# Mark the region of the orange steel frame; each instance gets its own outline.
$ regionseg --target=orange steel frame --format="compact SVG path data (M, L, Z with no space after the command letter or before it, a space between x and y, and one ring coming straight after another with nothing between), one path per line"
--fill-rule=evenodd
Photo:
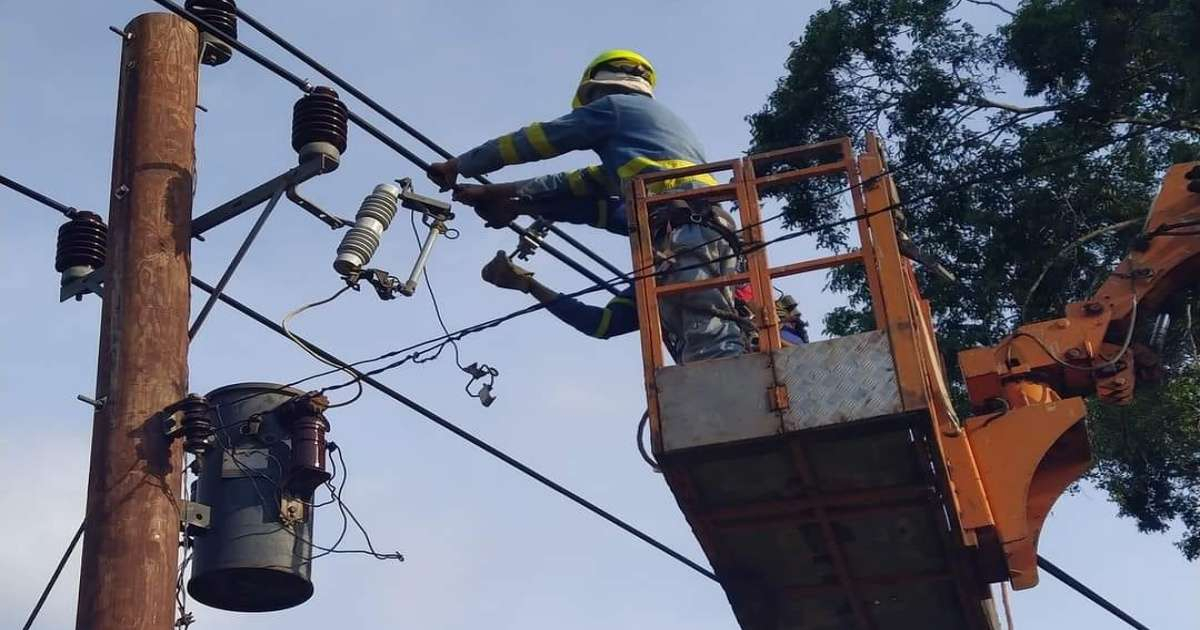
M782 347L772 288L772 279L853 264L864 264L877 328L889 333L905 411L925 409L928 396L925 370L940 370L940 361L920 358L916 332L922 315L911 263L900 255L892 209L899 206L895 188L885 168L878 139L869 135L866 152L857 157L848 138L632 177L626 192L632 209L631 241L642 342L646 386L655 451L661 454L660 427L657 411L656 371L666 365L658 301L665 296L729 285L748 283L754 292L750 305L759 334L759 352L772 352ZM768 264L759 199L765 191L809 179L835 176L844 177L852 203L861 247L845 253L773 267ZM672 200L737 201L741 236L747 262L746 272L699 281L661 286L651 270L656 269L649 216L652 209ZM649 194L649 184L686 175L732 173L731 183L690 190ZM804 159L811 160L835 152L840 158L809 166L758 175L760 166ZM771 394L779 405L787 404L782 383Z
M876 327L888 335L903 411L927 413L933 471L944 488L959 543L973 553L974 568L956 567L959 577L972 573L989 582L1010 580L1017 589L1037 584L1036 542L1045 517L1056 498L1087 469L1090 462L1082 398L1062 399L1057 392L1081 393L1078 375L1065 375L1057 385L1040 378L1013 378L1013 371L1022 372L1021 361L1044 368L1051 358L1027 336L1069 329L1073 344L1053 347L1084 347L1090 358L1117 350L1103 341L1114 312L1127 312L1106 283L1097 299L1104 303L1104 314L1086 313L1082 303L1069 312L1070 323L1046 322L1001 343L1019 362L998 361L996 348L962 352L961 361L975 407L995 397L1006 401L1005 411L977 415L961 423L953 409L928 302L921 296L911 262L900 254L894 211L901 203L877 137L868 135L864 152L856 156L848 138L723 161L637 176L628 183L626 193L632 213L631 240L652 442L656 455L663 456L656 378L664 361L659 299L685 292L748 282L753 289L752 309L760 339L758 352L774 352L782 347L773 299L772 279L849 264L864 264ZM650 211L666 201L683 199L737 200L747 271L742 273L696 282L660 286L652 270L656 268L649 218ZM762 192L809 178L843 176L851 199L860 241L859 250L773 268L768 263L759 202ZM651 195L648 184L687 175L732 172L730 183L705 188ZM1123 387L1132 391L1132 366L1122 366L1118 375L1109 374L1099 384L1102 393ZM761 165L818 160L817 165L759 174ZM778 380L767 395L776 409L786 407L789 395ZM673 486L687 495L687 480L667 474ZM1151 255L1180 267L1180 253ZM852 594L857 589L839 566L844 588ZM833 539L835 565L842 565L839 543ZM855 610L861 626L870 627L861 608ZM1200 256L1190 256L1187 268L1200 267ZM819 157L833 151L839 159L820 162ZM1187 212L1175 211L1169 215L1175 219Z

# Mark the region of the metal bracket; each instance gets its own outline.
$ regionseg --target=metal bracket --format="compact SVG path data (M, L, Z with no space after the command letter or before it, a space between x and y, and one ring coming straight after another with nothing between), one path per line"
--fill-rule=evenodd
M549 233L551 225L548 221L539 217L525 229L524 233L519 236L516 249L508 256L511 261L514 257L523 261L527 261L536 251Z
M286 527L290 527L305 520L305 515L304 502L300 499L288 496L283 496L280 501L280 522Z
M400 206L422 215L422 223L429 228L421 248L420 252L408 279L397 291L406 297L414 295L437 237L444 234L450 240L457 238L458 231L447 226L447 222L455 218L449 203L421 195L413 192L411 178L394 180L401 185Z
M772 411L780 412L788 410L790 407L789 393L786 385L780 384L776 384L769 388L769 404Z
M107 277L106 267L102 267L85 276L75 279L60 287L60 303L74 298L78 301L82 300L84 295L91 293L103 298L103 287Z
M363 270L355 276L347 279L349 283L357 288L358 280L365 280L372 285L380 299L385 300L395 299L397 293L404 292L398 277L392 275L385 270L369 268Z
M297 166L192 220L192 236L197 239L209 230L238 216L271 198L278 190L291 188L318 175L329 172L337 168L339 162L323 154L316 154ZM327 220L319 215L322 220Z
M339 229L343 227L350 227L354 225L353 221L333 215L325 211L316 204L300 195L297 184L290 185L286 190L286 195L290 201L322 221L329 225L331 229Z
M175 409L168 409L163 411L159 412L159 416L163 435L172 440L182 434L183 427L181 420L177 418Z
M211 521L211 507L207 505L191 501L184 501L181 517L181 528L187 535L200 535L206 533L210 527Z

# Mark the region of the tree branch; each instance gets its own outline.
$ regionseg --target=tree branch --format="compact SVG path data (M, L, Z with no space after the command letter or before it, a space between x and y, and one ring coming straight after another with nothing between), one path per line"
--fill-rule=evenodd
M958 104L963 105L971 105L984 108L999 109L1019 114L1040 113L1061 110L1061 105L1019 106L1001 102L980 96L972 96L967 98L954 101Z
M1004 7L996 2L985 0L965 0L966 2L981 6L991 6L1014 18L1016 17L1016 13Z
M1200 123L1171 119L1155 120L1133 117L1115 117L1109 120L1109 124L1126 124L1140 126L1162 127L1168 129L1173 129L1182 130L1200 133Z

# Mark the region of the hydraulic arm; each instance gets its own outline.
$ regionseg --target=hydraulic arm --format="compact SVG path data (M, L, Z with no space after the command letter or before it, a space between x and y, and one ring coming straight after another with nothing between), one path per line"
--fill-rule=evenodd
M996 573L1004 569L1016 589L1037 585L1036 550L1041 526L1055 500L1090 467L1083 398L1094 393L1102 400L1120 405L1131 401L1138 380L1155 380L1160 372L1160 358L1149 347L1134 342L1134 330L1157 314L1168 297L1196 284L1200 254L1200 208L1200 164L1190 163L1171 167L1132 251L1089 299L1069 304L1063 318L1026 324L995 346L961 351L959 358L974 415L964 423L970 446L947 452L956 487L964 529L974 532L982 555ZM973 457L976 472L977 480L954 474L954 458Z

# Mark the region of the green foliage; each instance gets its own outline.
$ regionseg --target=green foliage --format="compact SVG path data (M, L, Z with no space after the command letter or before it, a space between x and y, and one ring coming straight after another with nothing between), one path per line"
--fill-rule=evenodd
M1098 463L1092 476L1119 506L1123 515L1134 517L1140 530L1150 532L1166 531L1175 518L1184 524L1185 534L1176 545L1190 561L1200 557L1200 485L1200 369L1191 367L1158 386L1141 392L1130 407L1119 407L1097 404L1091 406L1089 424L1093 453Z
M1200 157L1200 5L1188 0L1025 0L1010 16L986 5L926 0L837 0L813 16L787 59L786 71L761 111L749 116L755 152L848 135L859 143L867 131L878 130L887 138L893 174L904 197L931 196L905 207L906 230L925 251L947 262L960 279L953 284L922 276L922 290L931 301L943 351L953 375L957 350L998 341L1022 320L1059 316L1065 304L1088 295L1124 253L1137 228L1109 231L1074 248L1076 240L1095 229L1145 216L1167 165ZM1135 408L1096 412L1098 466L1093 477L1143 528L1154 529L1177 517L1189 528L1183 550L1192 558L1197 553L1200 517L1194 494L1200 472L1182 460L1200 450L1195 415L1148 411L1158 400L1145 391ZM838 181L782 191L788 222L799 229L816 226L839 216ZM850 305L836 310L824 320L826 332L847 335L873 326L861 271L846 269L830 274L830 288L849 293ZM1180 356L1170 366L1182 376L1166 387L1162 406L1200 395L1200 382L1183 368L1195 359ZM1158 439L1169 439L1176 450L1151 466L1134 460ZM980 33L967 21L964 7L1007 21L991 33ZM818 244L836 250L848 247L851 225L819 233ZM1115 426L1136 437L1125 442L1109 439ZM1173 305L1179 322L1184 302ZM1029 290L1050 266L1034 293Z

